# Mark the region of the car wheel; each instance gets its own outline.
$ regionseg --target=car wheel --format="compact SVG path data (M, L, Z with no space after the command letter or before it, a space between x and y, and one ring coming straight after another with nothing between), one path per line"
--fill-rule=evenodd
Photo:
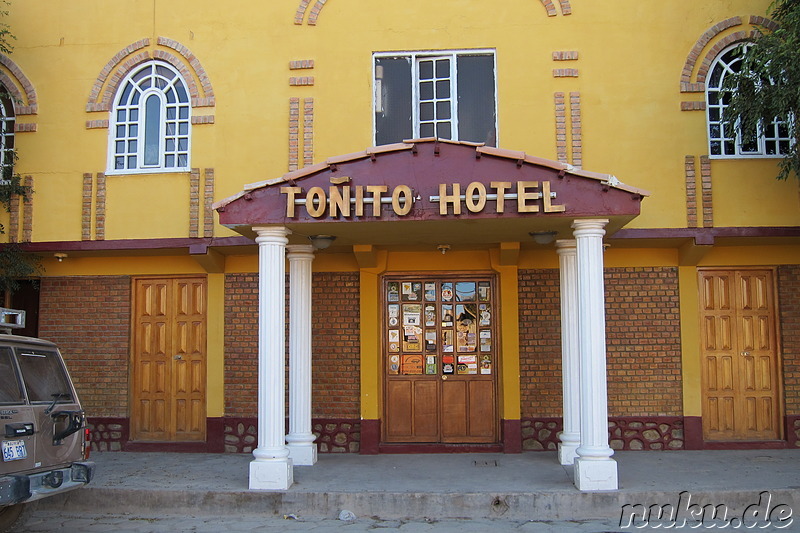
M17 504L9 506L0 507L0 533L9 533L15 531L18 527L22 526L24 522L33 511L34 505L32 504Z

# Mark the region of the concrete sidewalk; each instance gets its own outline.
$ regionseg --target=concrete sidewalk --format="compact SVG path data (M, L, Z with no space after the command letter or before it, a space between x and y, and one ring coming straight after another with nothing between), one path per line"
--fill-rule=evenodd
M90 512L231 515L265 514L334 517L344 508L359 516L383 519L456 518L526 520L578 520L619 517L623 505L679 505L679 493L689 491L691 503L725 505L733 514L759 502L761 491L770 491L770 505L785 504L800 513L800 449L790 450L619 452L614 456L619 466L620 491L581 493L572 485L572 469L559 466L554 452L531 452L522 454L338 455L320 455L317 465L294 467L295 484L286 492L248 491L248 467L252 455L105 452L91 456L97 464L96 479L86 488L40 502L43 508Z

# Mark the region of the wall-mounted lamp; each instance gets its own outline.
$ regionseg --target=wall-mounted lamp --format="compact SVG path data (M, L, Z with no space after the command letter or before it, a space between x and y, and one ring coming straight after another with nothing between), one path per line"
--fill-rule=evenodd
M544 245L549 244L554 241L558 231L540 231L538 232L530 232L529 234L537 244Z
M308 237L311 242L313 246L316 250L323 250L327 248L336 240L336 236L320 234L322 235L312 235Z
M54 257L57 258L58 262L62 262L63 260L64 259L68 257L68 254L64 253L54 253Z
M448 244L439 244L438 246L437 244L437 249L444 255L446 252L450 250L451 246Z

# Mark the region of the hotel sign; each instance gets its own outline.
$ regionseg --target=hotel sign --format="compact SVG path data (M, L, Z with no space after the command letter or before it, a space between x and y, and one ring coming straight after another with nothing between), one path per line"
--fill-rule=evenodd
M350 185L351 177L338 177L330 179L331 185L326 189L317 185L306 189L299 186L286 186L279 188L286 201L286 218L295 218L304 211L313 218L332 217L368 217L381 218L385 211L400 217L412 214L417 203L427 201L432 205L438 203L438 213L442 216L489 212L502 215L508 211L516 213L556 213L565 212L566 206L555 202L557 196L549 181L492 181L487 185L476 180L464 186L459 183L439 183L437 195L430 195L425 199L409 185L398 185L391 188L386 185Z

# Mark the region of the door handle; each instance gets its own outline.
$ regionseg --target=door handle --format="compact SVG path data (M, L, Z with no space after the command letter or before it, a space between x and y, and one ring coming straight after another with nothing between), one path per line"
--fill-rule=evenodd
M749 356L750 354L750 352L748 351L744 351L739 355L745 356Z
M448 376L446 375L442 375L442 380L447 380L448 378Z
M182 360L182 355L178 354L173 357L174 360Z

